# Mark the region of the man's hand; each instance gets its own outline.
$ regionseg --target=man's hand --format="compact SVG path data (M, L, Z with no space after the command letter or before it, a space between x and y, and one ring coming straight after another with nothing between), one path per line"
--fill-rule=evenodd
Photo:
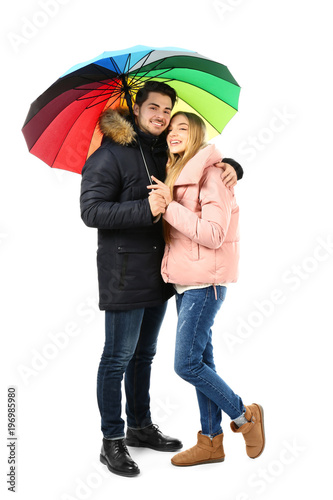
M156 194L164 198L166 206L167 207L172 200L170 189L168 186L153 176L152 175L152 179L157 183L152 185L147 186L147 188L152 190L150 194L150 197L152 194Z
M164 198L160 195L154 192L150 192L149 195L148 199L150 207L151 212L154 218L155 217L165 213L166 203Z
M230 164L222 162L220 162L215 164L216 167L222 168L221 178L226 187L230 187L228 188L234 187L237 183L237 175L235 170Z

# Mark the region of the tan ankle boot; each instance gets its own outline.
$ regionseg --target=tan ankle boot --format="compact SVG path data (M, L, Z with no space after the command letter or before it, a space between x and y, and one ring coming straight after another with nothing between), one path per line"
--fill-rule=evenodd
M174 456L171 460L172 464L178 466L190 466L208 463L223 462L225 457L223 447L223 433L216 436L212 439L210 437L202 435L200 430L197 436L197 444L191 448Z
M245 417L249 422L244 424L238 428L234 422L230 424L232 431L236 433L242 433L246 444L246 451L248 456L253 459L258 457L263 452L265 444L265 438L263 416L263 408L257 404L253 404L246 407Z

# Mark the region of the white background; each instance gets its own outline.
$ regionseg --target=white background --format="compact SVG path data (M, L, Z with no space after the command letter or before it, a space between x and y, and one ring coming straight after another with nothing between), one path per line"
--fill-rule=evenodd
M280 0L170 1L160 4L152 0L117 2L102 0L18 1L7 5L2 18L1 138L2 142L0 236L1 280L1 343L0 440L1 496L7 492L7 386L17 386L17 499L51 500L124 498L151 499L209 498L237 500L309 498L326 498L331 488L330 466L332 402L331 371L333 237L332 220L332 75L331 68L332 36L328 1ZM76 62L86 61L106 50L115 50L139 44L188 48L226 64L242 87L239 110L217 142L225 156L232 156L242 164L246 174L235 190L241 210L241 272L238 284L231 286L214 331L215 357L219 373L247 403L258 402L265 408L267 443L264 455L253 461L246 456L243 438L230 432L228 416L224 416L225 448L225 463L181 469L170 465L171 454L137 449L131 450L143 473L135 480L112 475L99 462L101 436L96 397L96 374L104 340L104 314L97 310L96 232L82 224L79 211L80 175L53 170L28 153L21 129L31 102ZM173 374L173 355L176 320L174 304L171 299L160 337L153 369L151 395L154 421L168 434L181 438L185 449L194 445L200 425L194 389ZM54 338L62 339L63 345L57 347Z

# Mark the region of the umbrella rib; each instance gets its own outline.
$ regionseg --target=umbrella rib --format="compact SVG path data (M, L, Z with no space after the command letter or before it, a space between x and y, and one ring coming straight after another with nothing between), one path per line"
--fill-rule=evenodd
M158 61L157 62L153 68L151 68L144 73L139 79L140 79L144 78L147 74L153 70L155 70L160 64L166 60L165 58ZM146 60L141 66L135 73L133 77L136 78L136 76L141 69L143 68L143 64L145 64ZM169 70L174 68L172 68L168 68L164 73L168 71L171 71Z
M215 130L219 133L220 133L218 129L205 117L203 117L203 116L193 105L188 102L183 98L180 99L187 104L190 107L197 112L199 116L204 118L205 121Z
M142 68L152 53L154 51L150 51L149 53L144 56L138 61L136 62L138 63L143 60L142 64L141 65L134 74L133 77L134 79L136 76L136 75ZM129 71L128 74L129 76Z
M103 100L93 104L87 106L86 109L89 109L101 103L110 99L111 99L112 96L116 98L112 101L111 105L122 95L123 91L123 90L120 86L118 90L116 90L112 91L108 96L107 99L103 99ZM93 98L98 99L98 97L102 97L102 94Z
M92 64L96 69L99 72L104 76L111 81L114 81L117 77L118 79L119 75L112 75L108 74L104 71L103 71L102 67L97 65L98 64ZM80 78L87 80L89 82L95 83L99 83L104 84L102 83L109 84L104 81L106 80L96 80L86 75L80 75Z
M94 96L90 95L90 96L85 95L77 98L78 102L80 100L85 100L90 99L94 97L96 97L96 98L106 93L112 93L112 91L113 89L108 88L110 89L103 89L99 91L99 93ZM98 92L98 89L91 89L92 93L94 91ZM77 88L76 90L78 90Z
M104 102L106 102L110 100L111 98L111 96L108 96L108 97L100 101L93 104L87 106L85 109L90 109ZM121 95L121 93L119 93L111 103L110 106L115 102L116 102Z
M142 78L137 78L137 82L138 81L144 80L145 82L153 80L156 78L160 78L165 72L163 72L159 74L149 78L144 78L144 76L140 77ZM175 81L175 79L173 78L161 78L163 81L163 83ZM169 71L168 69L167 71Z
M119 67L115 61L113 57L111 57L109 58L111 62L114 66L116 70L119 73L117 74L121 74L120 68Z
M110 96L113 94L121 93L122 91L121 85L120 82L117 82L115 87L112 87L112 89L110 84L106 84L109 86L109 89L103 89L98 95L94 96L88 96L82 97L82 96L77 99L78 101L81 100L87 100L93 98L97 98L106 94L109 93L109 97ZM98 91L98 89L91 89L94 90ZM79 90L79 88L75 89L78 90Z
M128 73L130 68L131 54L132 53L129 53L125 64L124 67L124 73ZM126 68L128 65L128 69L126 71Z
M107 95L107 98L101 100L93 104L88 105L85 109L89 109L105 101L110 100L111 96L115 96L115 98L110 105L110 106L120 97L121 99L121 96L124 91L120 83L117 87L113 88L111 92L107 89L103 89L103 92L98 95L94 96L88 96L77 99L78 100L98 99L99 97L103 97L103 95Z
M100 73L108 78L114 79L116 77L114 76L119 76L119 74L117 75L115 75L111 77L110 74L108 74L105 72L103 67L98 65L94 63L93 66L97 67L96 68ZM119 68L118 69L119 71ZM119 72L120 74L120 71Z
M76 86L69 90L79 90L77 91L86 90L98 90L99 88L100 87L94 88L85 88L82 86ZM91 80L91 82L96 83L98 83L102 85L106 85L110 87L111 87L111 84L104 80L105 81L95 81Z
M81 97L78 98L77 101L80 101L92 99L97 99L97 98L107 94L110 96L113 94L121 93L122 92L120 88L120 90L113 89L111 90L107 89L104 89L103 92L99 93L98 95Z
M104 81L96 81L90 80L94 83L98 83L102 84L100 86L104 85L110 87L107 89L103 89L103 91L110 91L110 88L115 89L118 87L119 87L119 82L114 81L116 80L111 80L111 82L116 83L116 86L115 87L111 85L111 83ZM74 87L70 90L75 90L79 91L83 90L92 91L100 91L100 87L94 88L85 88L82 86L78 86ZM84 97L82 96L78 98L78 100L82 100L89 99L89 97Z

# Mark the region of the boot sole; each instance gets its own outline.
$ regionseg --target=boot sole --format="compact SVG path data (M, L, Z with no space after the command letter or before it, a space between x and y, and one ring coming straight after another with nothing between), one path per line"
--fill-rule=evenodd
M260 411L261 421L261 427L263 438L263 446L261 450L258 455L254 457L250 457L250 458L255 459L259 457L263 452L265 447L265 436L264 419L264 411L262 406L258 404L257 405Z
M214 459L203 461L193 463L185 464L176 464L171 461L172 465L180 467L188 467L193 466L206 464L213 463L220 463L224 461L225 457L218 459Z
M182 446L178 447L173 447L163 448L155 447L152 445L147 444L145 443L141 443L141 442L128 439L126 439L126 445L132 447L139 447L148 448L156 451L169 452L174 452L179 450L183 447Z
M113 468L110 465L103 455L100 454L100 462L107 466L110 472L115 473L113 474L119 475L125 477L136 477L139 473L140 475L140 470L133 472L123 472Z

